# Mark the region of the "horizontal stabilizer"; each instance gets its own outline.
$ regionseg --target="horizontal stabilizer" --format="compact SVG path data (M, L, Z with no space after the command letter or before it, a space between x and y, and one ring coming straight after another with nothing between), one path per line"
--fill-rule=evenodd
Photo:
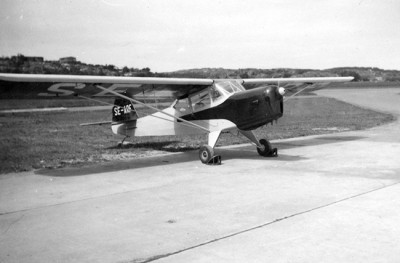
M99 122L87 123L83 123L79 125L82 126L86 126L101 125L107 125L105 124L111 125L112 122L110 121L102 121L104 122Z

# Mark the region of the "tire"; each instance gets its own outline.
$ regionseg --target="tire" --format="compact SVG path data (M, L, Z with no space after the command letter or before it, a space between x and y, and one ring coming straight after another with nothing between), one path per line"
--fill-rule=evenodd
M261 148L257 147L257 151L259 155L264 156L268 156L271 152L272 148L270 142L264 139L262 139L258 142L264 147Z
M211 159L214 155L214 151L213 148L208 145L204 145L200 147L199 154L199 158L202 163L207 164Z

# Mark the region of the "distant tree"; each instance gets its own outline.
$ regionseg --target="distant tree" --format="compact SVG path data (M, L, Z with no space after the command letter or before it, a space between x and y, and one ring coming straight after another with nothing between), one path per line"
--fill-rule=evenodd
M288 78L292 76L291 72L287 71L286 70L283 74L283 78Z
M44 73L43 71L43 67L39 66L34 66L29 69L29 73L39 74L43 74Z
M21 69L18 67L13 67L12 69L11 67L10 73L22 73Z
M80 72L80 68L79 66L71 65L70 69L70 73L76 75L82 74L81 70Z
M296 75L304 74L306 72L311 70L309 69L296 69L295 72Z
M362 80L361 76L357 72L348 70L344 70L337 73L341 76L350 76L354 77L353 81L356 82L360 81Z
M104 76L105 74L102 68L99 69L97 74L100 76Z
M247 72L243 72L240 74L240 78L244 78L245 79L249 78L249 76Z
M122 70L122 73L125 74L130 72L129 68L126 66L124 66Z
M25 56L21 54L19 54L15 57L13 57L15 62L17 66L21 66L23 65L25 60Z
M111 65L107 65L106 64L105 69L112 71L116 70L115 69L115 66L110 64Z
M388 76L386 79L386 81L395 82L400 82L400 76Z

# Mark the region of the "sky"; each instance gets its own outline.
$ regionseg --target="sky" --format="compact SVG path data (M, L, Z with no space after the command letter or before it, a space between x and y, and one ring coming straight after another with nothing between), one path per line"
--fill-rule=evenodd
M0 0L0 56L10 56L18 54L29 56L42 56L47 60L56 60L61 57L72 56L83 62L93 64L110 64L120 67L126 66L137 68L149 67L153 72L165 72L183 69L211 67L236 68L300 68L323 69L348 66L375 67L400 70L400 0L242 0L97 0Z

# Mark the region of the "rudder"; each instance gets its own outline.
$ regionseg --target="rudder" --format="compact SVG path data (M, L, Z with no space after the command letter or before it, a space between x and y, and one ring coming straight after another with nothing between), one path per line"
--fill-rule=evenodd
M133 105L131 101L125 98L117 97L114 101L114 105L112 109L112 129L114 133L125 136L129 136L133 135L133 132L136 127L136 124L138 117L136 110Z

